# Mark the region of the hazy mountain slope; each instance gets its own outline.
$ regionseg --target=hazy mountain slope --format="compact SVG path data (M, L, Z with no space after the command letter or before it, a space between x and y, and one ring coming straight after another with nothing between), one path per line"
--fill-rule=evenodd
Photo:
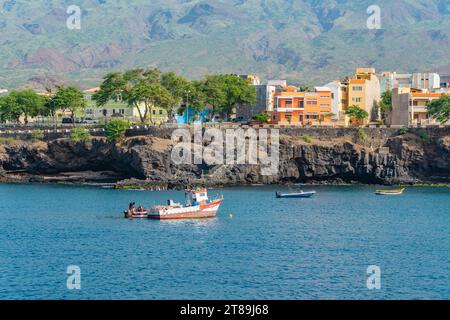
M397 69L405 71L434 70L450 65L450 0L379 0L378 4L382 11L382 30L370 30L366 28L367 9L373 0L203 0L130 0L89 0L67 1L37 0L9 0L0 2L0 87L9 87L23 84L31 79L34 86L46 81L59 82L64 79L79 80L82 86L94 84L107 70L152 65L181 72L192 79L213 72L257 73L264 77L286 77L300 83L317 84L352 72L357 65L374 66L380 69ZM71 4L78 4L82 10L81 30L69 30L66 26L66 9Z

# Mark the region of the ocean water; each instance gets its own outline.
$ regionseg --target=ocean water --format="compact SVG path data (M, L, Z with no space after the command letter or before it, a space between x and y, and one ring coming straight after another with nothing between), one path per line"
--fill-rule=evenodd
M211 194L224 194L225 200L216 219L197 221L132 221L123 219L122 212L132 200L147 206L166 202L168 198L183 202L184 192L119 191L98 188L44 185L0 185L0 299L299 299L450 299L450 188L411 188L401 197L375 197L373 186L336 186L302 187L306 190L315 189L319 194L313 199L275 199L275 192L285 187L255 187L211 190ZM81 269L81 290L67 289L67 266L76 265ZM371 265L379 266L381 273L381 290L367 289L367 268Z

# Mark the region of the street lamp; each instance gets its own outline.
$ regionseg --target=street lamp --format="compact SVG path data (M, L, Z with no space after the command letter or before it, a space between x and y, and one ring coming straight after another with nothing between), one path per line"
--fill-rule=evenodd
M185 91L186 95L186 109L187 123L189 126L189 95L191 92L190 90L187 90Z

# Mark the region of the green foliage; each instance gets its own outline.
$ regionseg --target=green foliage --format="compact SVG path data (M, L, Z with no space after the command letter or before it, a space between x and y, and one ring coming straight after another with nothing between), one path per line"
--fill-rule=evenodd
M311 143L312 141L312 137L309 135L303 135L302 137L303 141L307 143Z
M45 135L43 131L39 129L36 129L31 131L31 139L34 141L43 140Z
M357 133L358 138L362 141L366 141L368 137L367 132L362 128L358 128Z
M35 117L39 115L46 115L45 106L46 102L46 98L37 94L36 92L30 89L26 89L18 91L13 91L7 95L0 97L0 121L2 122L11 121L19 123L22 116L26 125L29 121L29 117Z
M47 104L54 112L57 110L65 110L70 112L73 120L76 113L85 109L87 103L82 92L73 86L65 87L60 86L57 90L56 93L50 100Z
M266 114L257 114L252 117L252 119L258 121L262 123L268 123L271 119L270 115Z
M81 142L86 142L92 139L92 137L90 133L87 129L83 128L73 128L70 135L71 139L76 143Z
M392 92L389 90L388 90L384 93L383 93L381 101L379 105L381 112L382 119L386 119L387 112L391 111L392 109Z
M119 119L115 120L113 120L106 124L104 128L106 133L106 136L109 141L119 142L124 139L126 131L128 130L129 126L129 122L125 120Z
M431 141L431 140L427 132L423 129L418 129L420 130L415 131L416 136L418 136L422 141L427 142L427 143Z
M450 119L450 96L446 95L442 95L440 98L432 101L427 104L427 108L429 116L430 116L443 124L449 121Z
M349 106L345 113L352 118L360 122L363 120L368 119L369 115L368 112L361 108L355 105L351 105L353 106Z
M409 128L405 127L401 128L399 131L400 135L404 135L408 133L409 133Z
M4 138L6 137L0 137L0 145L10 145L17 141L18 140L12 137L10 137Z

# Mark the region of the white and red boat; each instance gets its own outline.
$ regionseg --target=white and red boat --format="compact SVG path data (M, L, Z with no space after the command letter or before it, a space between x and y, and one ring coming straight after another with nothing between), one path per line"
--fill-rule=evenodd
M211 218L215 217L223 201L223 197L213 200L209 200L207 189L197 189L195 190L190 190L186 192L186 204L182 205L178 203L175 203L171 200L168 201L168 205L164 206L156 206L150 209L148 216L149 219L165 220L176 219L194 219Z

